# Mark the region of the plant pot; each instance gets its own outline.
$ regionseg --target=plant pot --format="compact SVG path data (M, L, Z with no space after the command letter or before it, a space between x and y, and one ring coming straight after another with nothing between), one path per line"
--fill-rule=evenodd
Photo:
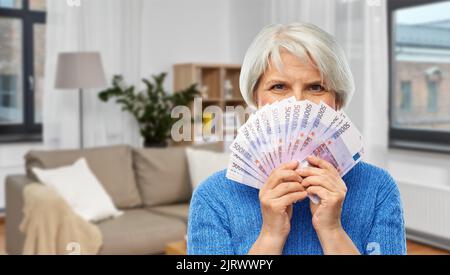
M168 146L168 145L167 141L157 142L151 142L145 141L144 144L144 148L164 148Z

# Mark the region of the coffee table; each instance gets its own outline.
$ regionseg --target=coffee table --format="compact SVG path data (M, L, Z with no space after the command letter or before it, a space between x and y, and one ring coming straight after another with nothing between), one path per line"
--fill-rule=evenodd
M183 241L178 241L169 243L166 245L165 252L166 255L186 255L187 253L187 245L185 240L181 240Z

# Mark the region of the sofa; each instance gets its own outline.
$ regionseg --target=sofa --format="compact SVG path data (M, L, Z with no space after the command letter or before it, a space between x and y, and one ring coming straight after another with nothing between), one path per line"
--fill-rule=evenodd
M187 228L189 202L192 191L187 160L184 147L137 149L125 145L79 150L35 151L28 152L25 157L26 175L14 175L6 177L6 250L8 254L21 254L25 236L18 230L23 217L23 190L26 185L37 181L31 170L32 166L44 169L50 169L68 165L83 157L87 160L89 167L99 180L115 204L124 214L116 218L104 220L97 223L103 238L103 244L99 254L126 254L130 255L143 254L163 254L167 243L184 239ZM220 151L220 146L213 145L201 149Z

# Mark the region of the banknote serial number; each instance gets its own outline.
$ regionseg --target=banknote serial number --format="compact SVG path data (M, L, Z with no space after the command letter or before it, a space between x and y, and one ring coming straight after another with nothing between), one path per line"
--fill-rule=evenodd
M243 260L232 259L213 261L190 261L185 259L182 261L178 261L176 268L177 270L196 271L204 272L213 271L225 271L225 272L237 270L271 270L273 260L259 260L241 259Z

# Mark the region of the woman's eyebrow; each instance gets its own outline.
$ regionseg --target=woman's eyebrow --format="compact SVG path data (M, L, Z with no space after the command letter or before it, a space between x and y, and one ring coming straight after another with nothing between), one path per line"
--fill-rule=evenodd
M286 83L288 80L281 78L273 78L264 82L264 85L269 86L267 85L272 85L282 83ZM308 81L303 83L303 86L320 85L324 85L322 79L313 79L315 80Z
M274 77L272 78L271 78L265 81L264 84L272 84L281 83L279 82L284 83L288 81L289 80L279 77Z
M322 85L324 84L322 80L323 79L319 79L310 81L304 83L304 86L314 85L318 85L318 84Z

